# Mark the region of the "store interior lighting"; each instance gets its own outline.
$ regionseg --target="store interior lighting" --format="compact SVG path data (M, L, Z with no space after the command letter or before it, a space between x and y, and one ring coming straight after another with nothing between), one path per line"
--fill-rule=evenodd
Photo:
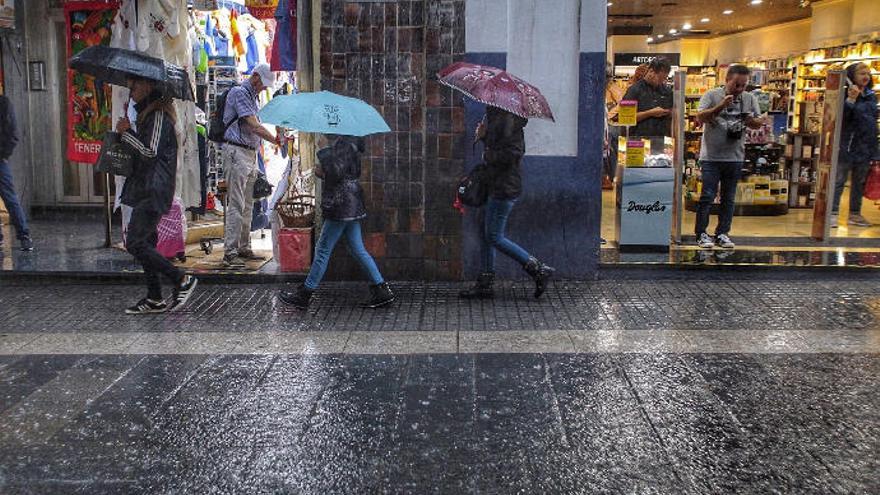
M702 23L706 23L710 22L710 18L703 18L699 21Z
M733 13L734 11L730 9L729 9L722 11L722 14L727 15L729 15Z

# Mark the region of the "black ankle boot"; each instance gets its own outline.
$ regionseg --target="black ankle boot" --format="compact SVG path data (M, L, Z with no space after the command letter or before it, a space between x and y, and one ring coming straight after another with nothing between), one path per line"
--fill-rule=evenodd
M542 263L533 257L530 257L528 262L523 265L525 271L535 280L535 289L534 298L540 298L546 289L546 283L552 276L556 269Z
M381 307L389 304L394 301L395 297L387 283L384 282L377 285L369 285L370 299L361 304L363 308L368 308L372 309Z
M494 297L494 280L495 274L491 272L484 272L479 275L475 284L470 288L460 291L459 296L465 299L489 299Z
M297 287L296 291L286 290L280 292L279 299L286 304L291 305L298 309L305 310L308 306L313 293L313 291L305 287L303 283Z

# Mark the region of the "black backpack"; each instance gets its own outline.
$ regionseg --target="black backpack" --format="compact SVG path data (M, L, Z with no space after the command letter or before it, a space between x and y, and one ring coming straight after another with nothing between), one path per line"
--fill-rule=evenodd
M233 121L227 124L223 120L228 93L233 88L229 88L220 94L215 100L214 108L211 112L207 136L209 140L218 143L226 143L225 136L226 131Z

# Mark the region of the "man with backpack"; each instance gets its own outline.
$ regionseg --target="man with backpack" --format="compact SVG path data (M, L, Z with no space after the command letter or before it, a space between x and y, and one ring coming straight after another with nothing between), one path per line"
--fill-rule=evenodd
M9 214L11 222L15 228L21 251L33 251L33 242L30 236L27 220L14 187L11 167L8 161L14 150L19 140L14 112L9 99L4 95L0 95L0 196ZM0 247L3 243L2 229L0 229Z
M275 78L268 64L259 64L254 69L250 78L227 92L222 111L218 107L218 114L222 116L224 151L224 165L227 189L227 202L225 228L225 249L223 265L227 267L243 267L245 260L259 259L252 251L250 243L250 234L253 210L253 189L259 173L257 158L258 149L262 140L278 143L278 137L263 127L258 118L258 96L261 91L274 86Z

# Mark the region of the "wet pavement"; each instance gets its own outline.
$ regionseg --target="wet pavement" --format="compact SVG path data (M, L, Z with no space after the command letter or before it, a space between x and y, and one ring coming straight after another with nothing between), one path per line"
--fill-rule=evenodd
M5 246L0 249L0 272L37 273L68 273L133 274L141 271L140 266L123 250L104 247L105 239L103 220L99 213L54 212L37 215L31 223L36 249L31 253L21 253L7 224L2 227L6 236ZM874 239L834 240L847 245L840 247L827 246L804 239L793 238L769 245L763 241L749 247L743 244L736 250L697 250L689 240L667 252L621 252L609 245L601 250L600 261L604 266L625 265L736 266L821 267L843 267L847 268L880 267L880 244ZM284 277L275 261L270 261L258 271L238 271L210 270L213 276L234 272L238 276L248 274L263 277ZM114 218L112 239L114 243L121 243L118 219ZM255 234L255 241L265 248L271 248L269 241L258 241ZM217 244L215 249L222 250L222 244ZM783 247L788 243L794 247Z
M391 309L363 312L355 304L364 294L364 284L326 283L308 313L279 306L273 285L203 285L183 312L149 317L124 316L120 310L143 291L135 286L0 279L0 494L199 493L683 493L880 493L880 285L875 277L833 274L796 275L701 272L612 273L595 282L559 282L539 301L530 298L527 284L505 283L496 302L465 302L454 297L461 284L395 283L400 299Z

